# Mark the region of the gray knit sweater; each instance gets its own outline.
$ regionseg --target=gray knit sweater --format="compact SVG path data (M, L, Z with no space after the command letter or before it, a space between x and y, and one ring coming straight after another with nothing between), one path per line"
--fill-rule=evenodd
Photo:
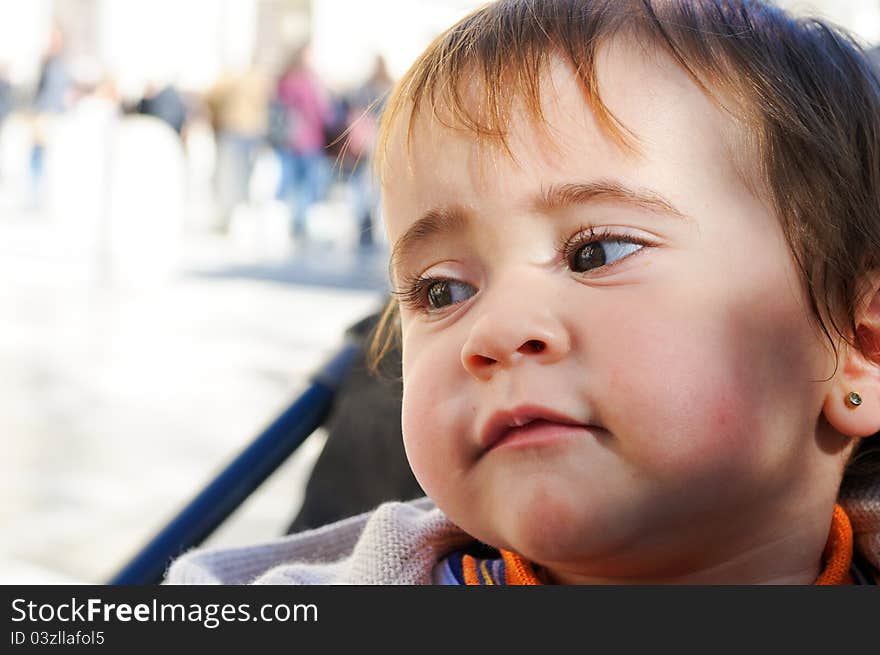
M380 505L376 510L313 530L254 545L231 548L195 548L174 561L166 573L165 584L431 584L433 568L446 554L474 540L445 517L427 497L405 503L391 502ZM856 547L876 570L880 570L880 479L865 479L844 488L839 499L852 523Z
M258 544L231 548L205 548L191 550L174 561L167 572L164 584L363 584L369 585L410 584L431 584L434 565L451 551L473 540L453 524L426 497L406 503L393 502L381 504L376 510L313 530Z

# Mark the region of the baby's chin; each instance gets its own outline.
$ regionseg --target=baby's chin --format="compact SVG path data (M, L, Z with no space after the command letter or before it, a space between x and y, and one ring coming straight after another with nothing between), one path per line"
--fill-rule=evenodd
M584 497L547 488L526 489L525 485L516 494L506 495L506 503L475 503L464 509L460 518L454 510L447 512L452 520L475 538L496 548L513 551L533 562L544 564L564 562L572 563L603 559L611 555L632 536L619 512L610 507L584 502Z

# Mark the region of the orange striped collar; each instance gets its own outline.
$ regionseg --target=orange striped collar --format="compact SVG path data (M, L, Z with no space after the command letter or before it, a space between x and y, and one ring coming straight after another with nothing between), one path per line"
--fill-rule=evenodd
M853 554L853 534L850 520L841 506L837 503L834 508L829 535L823 554L824 569L813 584L818 585L841 585L854 584L849 572L852 564Z
M501 550L501 560L489 560L467 555L462 556L462 573L466 585L491 585L495 584L520 585L543 585L532 564L514 552ZM838 503L834 508L829 534L823 554L823 570L813 584L818 585L842 585L853 584L850 571L853 555L853 538L852 529L848 516ZM503 574L503 582L499 574Z

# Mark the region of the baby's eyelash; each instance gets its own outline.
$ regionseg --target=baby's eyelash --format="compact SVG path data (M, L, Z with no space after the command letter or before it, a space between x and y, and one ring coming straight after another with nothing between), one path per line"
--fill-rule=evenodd
M556 250L561 258L567 263L571 263L571 259L579 249L589 244L604 241L616 241L650 247L653 243L637 236L615 232L607 228L603 228L597 231L594 227L582 227L573 236L562 238L556 246ZM390 292L402 306L413 311L428 312L428 301L426 294L432 284L440 282L452 282L449 278L426 275L406 275L402 280L399 287Z
M655 245L650 241L634 235L613 232L608 228L597 229L593 227L583 226L572 236L562 238L557 244L556 249L560 257L566 262L570 262L573 255L581 248L592 243L604 241L616 241L646 246Z
M432 284L443 280L444 279L431 276L411 275L405 277L402 281L400 288L391 291L392 295L397 298L400 304L409 309L420 311L424 311L426 304L425 291Z

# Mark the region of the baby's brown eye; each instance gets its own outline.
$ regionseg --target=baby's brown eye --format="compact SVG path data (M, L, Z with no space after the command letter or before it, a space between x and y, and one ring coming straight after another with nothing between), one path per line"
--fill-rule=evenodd
M644 247L640 244L626 241L605 239L588 243L578 249L574 254L570 263L573 272L585 272L616 262Z
M472 296L476 292L470 285L456 280L438 280L431 283L427 289L427 301L430 309L435 310L454 304L461 302Z
M577 250L574 256L572 264L572 269L576 272L582 272L603 266L606 262L605 252L600 242L594 242L585 245Z

